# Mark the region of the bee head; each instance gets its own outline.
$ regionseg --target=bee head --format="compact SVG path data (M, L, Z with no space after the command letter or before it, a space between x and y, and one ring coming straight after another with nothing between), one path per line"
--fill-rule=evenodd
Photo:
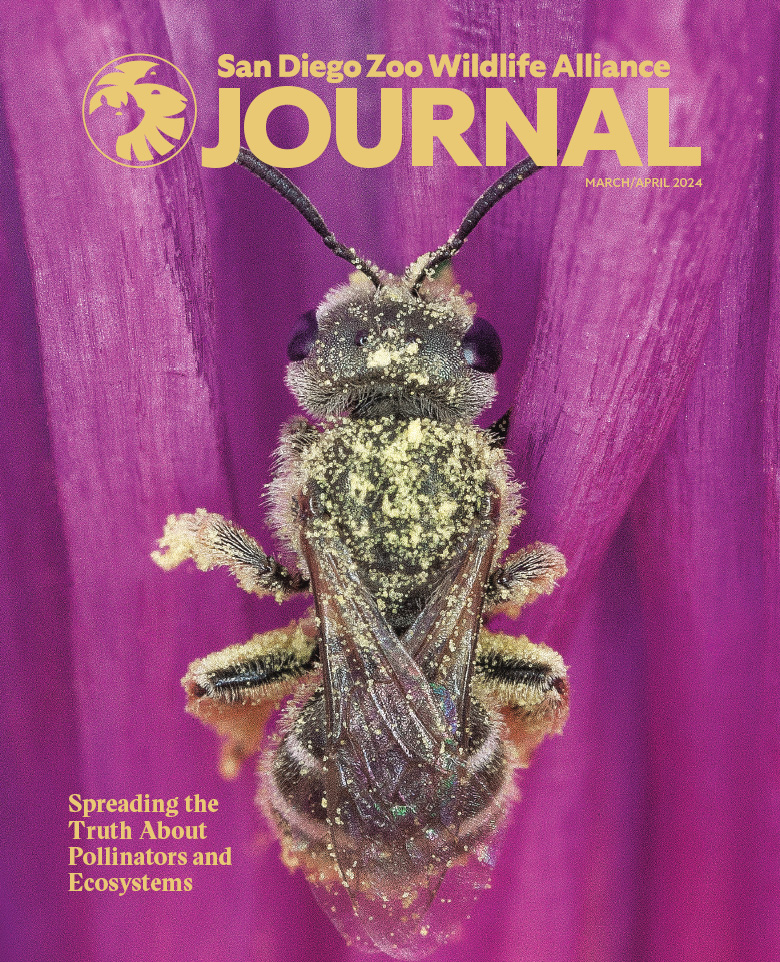
M287 383L303 407L317 416L332 417L341 414L368 417L391 413L426 416L445 421L472 419L490 403L495 393L494 375L500 364L502 353L499 337L489 322L475 316L475 308L454 283L448 264L481 218L507 193L539 168L527 157L490 186L471 207L457 231L440 248L417 259L401 277L388 274L337 241L312 203L286 176L241 147L237 161L290 201L322 238L326 246L357 269L347 284L331 289L318 309L305 314L289 345Z
M357 271L348 283L330 291L317 311L304 316L288 347L290 363L286 382L304 408L321 417L345 413L355 417L393 413L426 416L445 421L474 418L491 401L495 393L495 373L501 361L501 346L497 333L486 320L474 317L474 306L453 282L448 268L417 284L418 261L401 278L383 274L379 285Z

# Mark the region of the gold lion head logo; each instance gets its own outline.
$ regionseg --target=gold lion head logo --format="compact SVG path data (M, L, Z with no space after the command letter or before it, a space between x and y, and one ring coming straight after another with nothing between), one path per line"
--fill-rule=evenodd
M118 136L114 147L116 157L132 165L139 165L164 158L176 148L184 135L186 118L182 115L190 101L176 89L154 80L155 70L162 60L132 59L116 64L112 72L103 75L94 85L98 88L85 103L85 120L101 107L109 106L119 110L129 107L128 115L135 121L140 113L140 119L131 130Z

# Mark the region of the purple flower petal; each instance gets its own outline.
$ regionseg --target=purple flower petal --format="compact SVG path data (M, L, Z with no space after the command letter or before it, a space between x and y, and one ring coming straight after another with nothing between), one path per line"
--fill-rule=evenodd
M168 513L204 507L230 515L270 546L262 497L280 424L295 408L282 382L285 351L295 320L347 273L286 202L238 169L201 170L198 148L215 143L217 54L269 58L303 51L328 60L383 50L402 60L449 52L529 51L551 65L562 52L669 60L674 142L702 146L701 189L586 188L585 177L647 173L591 155L585 168L541 171L479 224L454 266L504 344L499 416L517 391L512 439L529 512L517 539L558 543L571 571L552 598L540 600L512 629L565 648L573 683L572 717L564 737L542 748L528 774L495 880L447 960L769 959L780 949L776 895L778 766L776 633L780 624L778 316L775 176L751 178L776 140L777 118L765 116L776 24L764 4L561 4L532 10L526 3L258 5L235 3L99 5L32 4L9 19L0 57L4 91L2 391L3 604L7 790L3 806L13 837L0 869L7 886L2 956L31 961L45 944L61 959L115 959L141 944L148 960L328 960L351 955L315 904L303 879L282 867L252 802L252 772L229 785L216 778L216 744L184 711L179 680L190 660L292 617L268 602L247 605L228 580L187 570L164 575L147 558ZM118 797L146 792L182 798L195 792L220 800L208 845L232 848L233 866L196 873L194 892L165 899L68 893L64 848L71 792ZM432 169L411 166L407 141L394 164L372 172L351 168L334 149L293 174L340 238L392 271L443 241L497 170L455 166L441 150ZM85 138L78 115L86 82L103 63L136 49L173 59L195 85L201 114L191 148L159 168L133 172L102 159ZM562 148L591 81L545 80L557 84ZM645 124L645 84L614 83L633 132ZM367 134L378 131L378 86L359 78ZM526 80L506 84L532 116L535 86ZM486 78L456 80L481 110ZM468 141L482 154L483 122L479 115ZM333 84L309 87L333 105ZM294 119L278 118L283 136L296 136ZM245 104L263 82L243 82Z

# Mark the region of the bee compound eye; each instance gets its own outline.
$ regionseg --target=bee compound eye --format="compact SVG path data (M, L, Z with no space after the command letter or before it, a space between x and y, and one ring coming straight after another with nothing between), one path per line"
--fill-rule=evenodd
M355 332L354 339L354 344L357 346L363 346L367 343L369 338L369 334L368 330L361 329Z
M310 310L300 317L287 348L287 356L290 361L301 361L307 358L313 346L317 336L318 330L315 310Z
M462 339L462 348L464 357L468 366L477 371L491 374L497 371L501 363L503 354L500 338L494 327L485 318L477 317Z

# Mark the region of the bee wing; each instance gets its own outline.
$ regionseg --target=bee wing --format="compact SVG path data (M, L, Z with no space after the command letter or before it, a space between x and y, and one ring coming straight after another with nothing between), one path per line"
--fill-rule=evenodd
M325 804L332 849L343 885L319 896L338 912L346 890L353 916L342 920L348 932L357 922L380 950L412 957L431 949L450 932L456 914L450 909L483 888L492 859L487 850L504 815L505 801L470 767L464 750L468 689L481 613L482 587L491 564L495 538L495 511L476 522L472 537L443 582L435 600L402 640L391 630L357 572L347 549L337 536L315 535L304 516L301 543L313 587L318 616L328 728L328 746L324 763ZM480 867L477 872L463 868L475 853ZM439 907L441 883L450 893Z
M381 614L375 600L356 573L347 549L339 540L311 542L304 533L302 542L314 589L315 604L320 625L320 645L331 756L342 772L345 790L348 785L356 806L375 829L391 818L390 808L401 801L403 775L409 762L420 763L438 775L443 771L437 757L446 753L450 738L440 707L423 672Z
M467 747L471 681L481 623L485 584L490 573L495 552L495 531L498 515L498 496L490 497L490 507L485 517L476 521L469 541L440 583L426 606L404 637L405 646L430 683L439 693L447 709L449 727L462 747Z

